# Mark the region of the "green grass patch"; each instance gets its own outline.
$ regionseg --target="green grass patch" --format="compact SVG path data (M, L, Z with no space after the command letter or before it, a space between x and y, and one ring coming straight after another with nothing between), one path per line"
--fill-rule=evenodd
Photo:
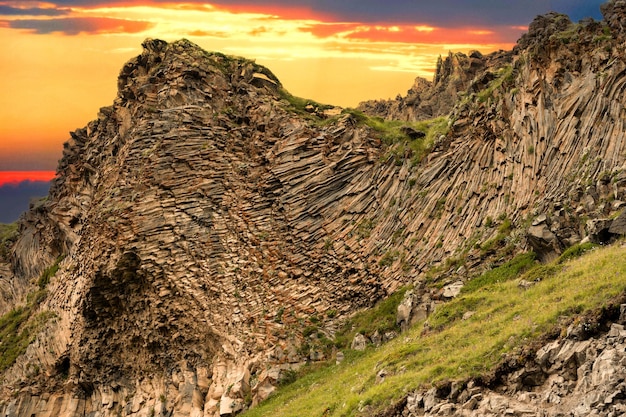
M536 256L533 252L529 252L518 255L511 260L496 268L487 271L466 283L462 290L463 293L471 293L483 287L510 280L517 277L521 273L527 271L536 265Z
M9 224L0 223L0 243L4 243L5 241L10 240L15 238L17 234L17 223L13 223Z
M465 380L487 374L494 369L504 355L553 329L562 317L582 313L602 307L626 290L626 248L619 244L586 253L582 257L560 264L553 264L552 273L546 274L533 286L525 290L519 287L516 280L509 279L478 288L472 292L462 294L450 303L458 303L457 309L470 309L475 313L464 321L452 321L440 331L423 332L425 327L419 323L406 333L377 349L369 349L362 353L346 351L346 360L338 365L328 365L308 374L282 389L259 406L246 412L242 416L344 416L373 415L395 403L411 391L436 384L444 380ZM388 375L382 383L374 384L376 374L384 368Z
M36 335L41 329L47 320L55 316L53 312L47 311L41 312L37 312L38 307L45 298L47 294L46 286L49 282L50 278L55 275L59 268L59 264L64 257L60 256L53 265L48 268L43 272L38 281L38 289L28 294L26 298L26 305L13 309L0 317L0 372L5 370L13 364L17 358L25 352L29 344L33 342Z
M16 240L18 236L17 223L6 224L0 223L0 259L7 259L11 247Z
M53 276L55 276L59 269L60 262L64 259L63 255L58 257L53 265L45 269L40 276L37 283L39 288L42 290L47 286Z
M356 314L346 322L342 329L338 331L335 337L335 345L339 348L348 348L357 332L369 337L377 331L382 334L387 331L400 329L396 324L397 308L409 287L403 287L385 299L381 301L372 308L363 311Z
M487 88L477 93L477 98L478 102L486 102L492 97L494 92L502 87L503 85L512 83L514 78L514 74L512 65L508 65L499 69L496 73L496 78L489 84Z
M397 120L387 120L380 117L371 117L358 110L349 108L343 110L342 114L350 114L358 123L367 125L380 134L380 140L391 148L386 157L393 156L399 160L403 159L407 149L411 149L412 161L415 165L420 162L432 149L437 140L442 136L448 135L449 127L449 118L445 116L432 119L414 122L410 122ZM410 132L420 132L425 136L417 138L411 138Z
M14 363L17 358L25 352L29 344L33 342L37 333L50 318L54 317L54 313L48 311L39 313L33 316L33 306L15 308L1 317L0 318L0 371L4 371Z
M357 226L355 231L357 236L362 239L365 238L369 238L373 229L375 228L376 222L372 219L363 219Z
M322 104L312 100L299 97L293 95L283 88L279 88L278 91L281 99L286 100L289 104L288 110L312 120L319 121L319 117L315 116L314 112L327 110L335 107L331 105ZM306 109L313 107L314 113Z
M512 230L512 222L508 219L504 219L498 228L496 236L490 239L483 243L480 247L482 253L487 253L502 245L510 234ZM491 227L493 224L493 220L488 217L485 223L485 227Z
M551 39L557 40L565 44L569 44L570 42L577 41L579 37L579 33L583 25L576 23L571 23L566 29L562 31L555 34L551 35Z
M441 136L447 135L449 128L449 118L445 116L417 122L412 122L396 120L387 120L380 117L369 116L359 110L351 108L342 109L341 115L327 118L319 117L318 112L334 108L334 106L319 103L312 100L294 96L284 89L280 87L279 94L282 99L288 102L289 110L306 118L318 126L326 126L335 123L344 115L349 115L357 124L368 126L380 135L380 140L390 148L384 159L394 155L397 163L401 165L406 155L410 154L414 165L420 162L430 151Z
M599 247L600 246L591 242L585 242L587 243L576 244L570 247L563 252L560 256L558 262L562 263L572 259L577 258L581 256L585 253L589 251Z
M10 311L0 318L0 370L4 370L14 363L15 359L26 350L26 348L30 342L30 337L29 332L25 329L21 329L22 325L30 317L30 309L26 308L18 308Z
M399 251L394 249L395 250L388 250L382 257L378 262L379 266L384 267L388 267L392 265L400 256L401 255Z

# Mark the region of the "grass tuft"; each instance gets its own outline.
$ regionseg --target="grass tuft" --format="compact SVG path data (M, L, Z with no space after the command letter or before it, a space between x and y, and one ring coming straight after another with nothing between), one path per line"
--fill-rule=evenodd
M37 313L38 307L45 298L47 294L46 286L59 269L59 263L65 258L61 255L53 265L48 268L43 272L38 281L38 289L28 294L26 300L26 305L13 309L0 317L0 372L10 367L20 355L24 353L29 345L33 342L36 335L47 321L49 319L55 316L54 312L46 311Z
M498 267L490 270L471 280L463 287L462 292L465 293L471 293L476 291L481 288L510 280L516 278L519 274L528 270L535 266L536 254L532 252L528 252L516 256L513 259Z
M53 265L45 269L37 281L38 286L42 291L47 286L53 276L55 276L59 269L60 262L64 259L63 255L58 257Z
M499 89L505 84L511 84L515 76L512 65L508 65L499 69L496 74L496 78L490 83L488 87L481 91L477 93L477 99L480 103L488 101L493 95L495 91Z
M4 371L14 363L17 358L25 352L29 344L33 342L37 333L50 318L54 317L54 313L47 311L33 316L33 306L15 308L1 317L0 318L0 371Z
M17 223L6 224L0 223L0 259L7 259L11 247L16 240L18 236Z
M397 120L388 120L378 117L370 117L358 110L352 109L345 109L344 113L349 114L359 123L365 124L380 134L380 140L391 148L386 156L394 156L399 166L405 157L410 155L413 165L417 165L432 149L441 136L446 136L449 130L449 118L445 116L427 120L415 122L409 122ZM411 137L410 132L416 132L420 137Z
M600 246L591 242L585 242L587 243L582 243L574 245L565 250L560 256L558 262L561 263L565 262L569 260L577 258L581 256L588 251L593 250Z
M290 110L295 113L310 119L317 121L319 118L315 116L315 114L307 110L307 107L311 106L314 110L316 112L332 109L335 106L324 104L322 104L312 100L299 97L293 95L283 88L279 88L278 92L282 99L288 102Z
M357 332L369 337L377 331L382 334L391 330L399 330L396 323L397 308L409 287L404 287L380 302L372 308L358 313L348 320L341 330L339 330L335 336L335 346L339 348L348 348Z

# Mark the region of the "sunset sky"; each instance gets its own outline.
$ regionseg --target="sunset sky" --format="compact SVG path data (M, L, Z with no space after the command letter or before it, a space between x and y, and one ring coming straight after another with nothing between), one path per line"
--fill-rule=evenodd
M141 42L148 37L172 41L185 37L207 49L254 59L272 70L292 94L343 106L356 106L359 101L372 98L389 98L405 93L418 75L430 78L438 55L475 49L485 52L511 48L535 16L553 10L570 15L574 21L589 16L600 19L599 6L604 0L325 0L232 0L172 2L166 1L102 1L61 0L48 2L28 1L0 1L0 170L54 170L69 131L83 126L96 117L99 108L111 104L116 92L116 78L124 63L141 52Z

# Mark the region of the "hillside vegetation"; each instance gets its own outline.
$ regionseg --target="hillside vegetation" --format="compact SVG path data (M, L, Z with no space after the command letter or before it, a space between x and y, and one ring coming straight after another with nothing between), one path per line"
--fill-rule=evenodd
M548 265L536 264L520 274L511 274L511 263L490 271L477 279L482 285L468 286L458 298L440 307L426 322L419 323L396 339L378 348L371 347L362 353L346 350L346 360L339 365L331 364L312 371L279 391L258 407L247 412L244 416L339 416L372 415L390 407L411 391L439 384L445 381L487 377L507 354L520 353L519 349L548 332L554 334L555 327L573 317L600 308L605 308L626 289L626 245L619 243L609 247L593 250L576 259L566 260L562 259ZM519 258L527 261L528 255ZM520 286L529 282L534 285Z

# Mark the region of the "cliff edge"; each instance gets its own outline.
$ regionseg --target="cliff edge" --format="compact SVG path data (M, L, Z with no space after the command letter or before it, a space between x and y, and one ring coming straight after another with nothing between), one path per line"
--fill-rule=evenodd
M250 60L207 52L188 41L145 40L143 53L126 64L120 73L114 105L101 109L97 119L70 135L49 196L21 219L18 237L0 266L3 353L0 413L7 416L232 415L268 397L283 377L307 363L333 357L333 335L344 318L407 285L415 283L427 312L448 298L438 289L463 285L483 270L532 248L544 262L553 259L569 246L587 240L606 243L625 232L619 227L626 200L626 55L624 37L625 2L619 1L604 5L605 21L574 24L564 15L552 14L537 18L514 50L485 57L452 55L438 65L440 77L425 88L430 96L385 111L385 116L401 119L400 126L353 110L331 109L290 95L271 71ZM424 287L425 275L434 271L437 286ZM424 117L445 116L419 125L410 122Z

